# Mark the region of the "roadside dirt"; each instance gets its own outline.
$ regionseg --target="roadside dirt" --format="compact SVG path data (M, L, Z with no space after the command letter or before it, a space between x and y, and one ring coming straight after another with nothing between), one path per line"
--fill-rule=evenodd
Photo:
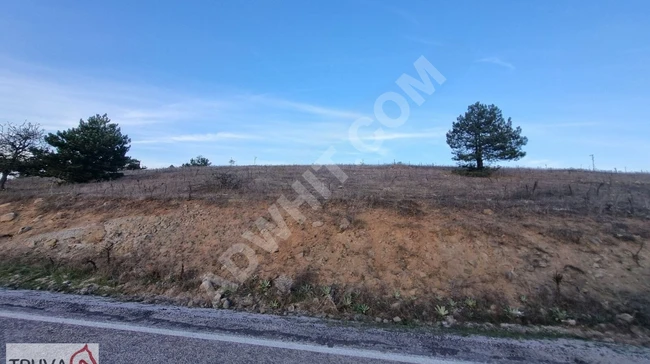
M210 305L201 286L202 277L213 274L236 283L236 279L218 258L235 244L244 244L254 250L258 265L250 279L273 282L283 276L299 284L318 286L336 287L341 292L366 292L365 301L374 317L391 319L400 302L413 309L444 305L454 315L455 302L462 306L467 298L477 300L484 313L475 315L479 319L519 310L530 316L550 315L553 308L568 310L567 315L549 316L548 321L575 319L595 325L601 322L650 328L650 247L640 249L650 236L650 222L640 218L580 217L531 214L511 216L490 211L444 210L414 206L416 213L394 208L359 208L345 204L328 203L321 211L301 209L307 220L300 223L283 213L290 235L285 239L277 238L277 251L269 253L241 237L247 231L261 235L254 223L260 216L270 220L268 203L211 203L207 201L174 201L78 199L66 204L40 199L30 199L0 205L0 215L15 212L13 221L0 222L0 257L4 263L56 264L111 273L121 293L136 295L162 295L196 305ZM246 267L246 258L235 254L232 259L241 268ZM288 307L289 301L280 301L278 305L265 305L280 310ZM338 299L333 299L334 306L329 312L341 311ZM627 314L633 318L625 322L615 315ZM584 308L587 319L577 315ZM455 315L465 320L466 314Z

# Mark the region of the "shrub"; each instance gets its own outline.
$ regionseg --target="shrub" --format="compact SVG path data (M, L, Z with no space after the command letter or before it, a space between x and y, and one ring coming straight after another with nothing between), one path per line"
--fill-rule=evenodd
M212 176L216 179L215 180L216 187L220 189L225 189L234 190L242 188L242 181L240 177L233 173L217 173Z
M201 167L210 166L211 162L207 159L209 158L204 157L201 155L198 156L190 159L189 163L186 163L181 166L186 167Z

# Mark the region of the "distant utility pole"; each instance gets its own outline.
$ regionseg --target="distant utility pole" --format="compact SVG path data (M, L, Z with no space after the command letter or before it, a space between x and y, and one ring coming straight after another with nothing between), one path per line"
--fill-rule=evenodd
M592 160L592 170L595 171L595 157L592 153L590 156Z

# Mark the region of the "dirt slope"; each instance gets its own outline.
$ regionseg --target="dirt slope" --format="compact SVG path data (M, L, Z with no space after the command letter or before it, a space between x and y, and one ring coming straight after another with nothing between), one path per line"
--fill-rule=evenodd
M412 310L433 310L434 303L452 308L449 297L461 302L469 297L483 303L487 315L498 316L511 308L520 309L532 317L559 307L570 312L555 319L577 318L580 312L587 314L579 319L592 323L612 321L617 314L628 313L639 325L648 326L650 315L650 258L647 248L637 252L650 233L649 223L641 219L604 219L549 216L507 216L490 211L442 210L412 206L411 210L382 208L360 208L341 203L327 203L321 211L301 209L307 220L299 222L284 214L290 234L286 239L277 239L277 251L270 253L241 238L245 231L261 234L253 222L261 216L271 220L266 202L239 204L235 202L217 205L204 201L152 201L79 199L65 205L56 200L31 199L0 205L0 214L17 213L13 220L0 223L1 258L4 263L15 262L61 265L109 274L121 292L140 295L161 294L199 305L209 304L209 297L202 300L201 277L212 273L234 282L238 281L218 259L234 244L242 243L254 250L259 265L249 280L274 280L283 275L300 284L335 287L341 292L365 292L364 301L377 312L388 315L397 312L406 315L395 303L408 302ZM235 254L232 260L242 268L246 268L246 258ZM556 273L563 275L557 293ZM415 316L425 318L436 314L423 312ZM333 310L340 311L341 294Z

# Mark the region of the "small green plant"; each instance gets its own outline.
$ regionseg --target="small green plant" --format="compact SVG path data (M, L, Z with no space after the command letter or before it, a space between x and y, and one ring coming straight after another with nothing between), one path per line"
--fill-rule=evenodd
M443 300L443 296L439 294L436 295L436 299L437 301L441 301Z
M476 300L475 300L471 298L467 298L465 301L465 305L469 308L471 309L475 308L477 304Z
M267 291L271 286L271 281L269 280L261 280L259 284L260 289L263 291Z
M557 307L554 307L550 309L551 317L557 322L561 322L567 319L568 316L566 311L563 310Z
M274 300L270 302L270 307L274 309L277 309L279 307L279 303L278 300Z
M394 291L393 296L395 299L399 299L401 298L401 294L399 290L395 290L397 291Z
M346 306L351 306L352 304L352 296L350 294L346 294L343 298L343 305Z
M449 298L448 303L450 307L450 309L454 310L453 309L456 307L457 304L453 299Z
M364 314L365 315L370 309L370 307L368 305L364 304L357 304L356 306L355 304L354 310L358 313Z
M446 317L449 313L447 309L443 306L437 305L435 309L437 314L442 318Z
M515 318L523 316L523 313L518 309L520 308L511 307L509 307L504 309L506 316L508 316L510 318Z
M313 288L310 284L304 284L299 288L299 292L304 295L308 295L312 292Z
M519 297L521 302L524 303L526 303L528 300L526 295L520 295L520 297Z
M321 289L323 296L330 296L332 292L332 288L329 286L322 286Z

